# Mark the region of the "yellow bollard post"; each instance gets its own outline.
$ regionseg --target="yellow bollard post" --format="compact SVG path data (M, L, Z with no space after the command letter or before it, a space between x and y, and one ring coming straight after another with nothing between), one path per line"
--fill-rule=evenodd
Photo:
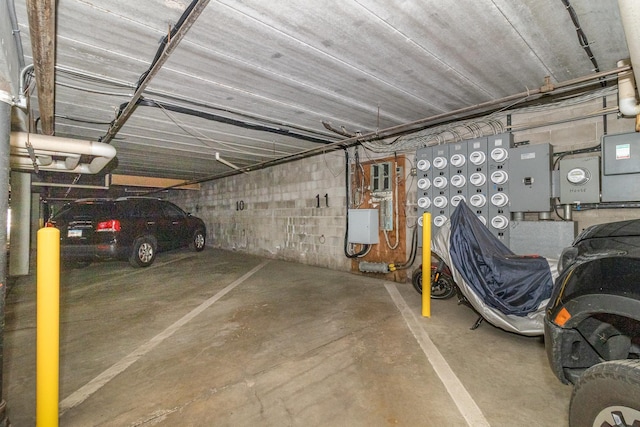
M41 228L37 234L37 284L36 365L36 426L41 427L58 427L59 389L59 313L60 259L60 231L56 228Z
M425 212L422 218L423 222L422 243L422 317L431 317L431 292L430 294L431 288L431 213Z

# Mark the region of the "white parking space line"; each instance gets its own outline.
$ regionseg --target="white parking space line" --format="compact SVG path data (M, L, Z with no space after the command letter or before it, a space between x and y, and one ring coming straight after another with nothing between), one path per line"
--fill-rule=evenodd
M482 426L490 426L480 409L469 393L453 371L450 366L439 351L425 330L422 328L415 315L401 295L394 284L388 282L385 287L399 310L430 363L469 426L477 427Z
M138 360L177 331L181 327L194 318L261 269L270 262L266 260L230 284L187 314L147 342L143 344L82 387L60 402L59 411L60 415L83 402L115 377L121 373Z

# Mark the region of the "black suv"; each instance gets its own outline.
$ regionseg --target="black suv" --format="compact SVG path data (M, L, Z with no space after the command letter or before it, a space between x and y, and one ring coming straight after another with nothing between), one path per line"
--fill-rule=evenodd
M97 260L110 259L127 259L135 267L145 267L152 264L157 252L190 245L195 251L202 251L205 246L206 227L202 220L185 212L173 203L160 199L137 197L127 197L115 199L82 199L68 204L46 224L60 230L61 248L61 257L64 262L75 263L86 263Z
M545 323L545 342L548 358L554 373L562 382L574 384L570 407L569 421L571 426L640 426L640 220L631 220L593 226L581 232L571 247L564 250L558 264L559 274L546 312Z

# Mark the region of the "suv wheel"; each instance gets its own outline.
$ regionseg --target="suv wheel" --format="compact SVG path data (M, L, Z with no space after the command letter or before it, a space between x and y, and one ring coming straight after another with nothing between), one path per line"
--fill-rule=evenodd
M156 252L156 247L154 241L150 238L146 237L142 237L137 239L134 243L131 254L129 260L130 264L135 267L146 267L152 264L155 258Z
M191 248L198 252L202 251L204 249L205 245L205 236L203 231L201 230L196 230L192 238L191 247Z
M585 426L604 427L609 426L630 427L640 425L640 360L617 360L600 363L588 369L581 375L574 388L571 400L569 420L571 427Z

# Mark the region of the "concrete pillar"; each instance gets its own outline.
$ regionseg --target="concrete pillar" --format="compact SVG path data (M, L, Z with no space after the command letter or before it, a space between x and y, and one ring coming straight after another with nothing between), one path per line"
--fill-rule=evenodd
M22 172L10 172L11 192L11 225L9 267L9 275L13 276L28 275L29 271L30 236L31 210L31 174Z
M41 205L40 194L36 193L31 193L31 218L30 247L35 248L37 244L37 231L44 226L43 218L41 218Z
M0 95L0 426L7 426L6 411L6 403L2 392L3 384L2 368L3 364L4 333L5 317L5 302L7 278L6 263L6 255L8 220L9 179L10 159L9 161L10 147L11 106L8 102L4 102L3 99L11 99L4 91Z

